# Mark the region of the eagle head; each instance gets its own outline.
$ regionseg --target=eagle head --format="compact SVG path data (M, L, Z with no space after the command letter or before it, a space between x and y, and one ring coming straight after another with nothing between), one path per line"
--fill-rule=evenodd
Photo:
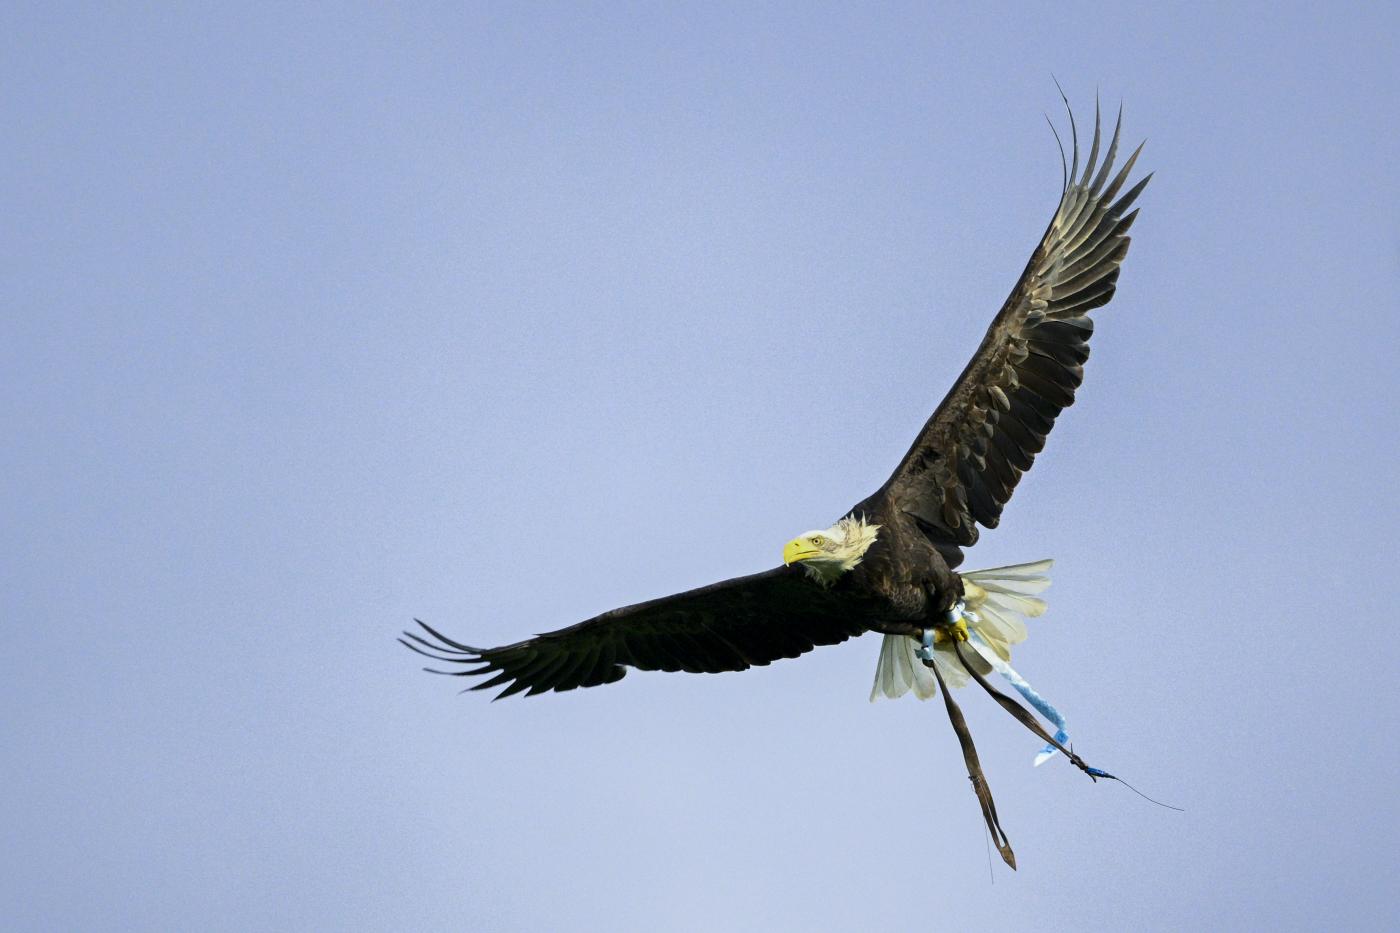
M784 565L801 563L805 571L815 580L825 586L831 585L844 573L858 565L866 551L876 540L881 526L867 523L862 517L848 516L827 529L807 531L787 543L783 550Z

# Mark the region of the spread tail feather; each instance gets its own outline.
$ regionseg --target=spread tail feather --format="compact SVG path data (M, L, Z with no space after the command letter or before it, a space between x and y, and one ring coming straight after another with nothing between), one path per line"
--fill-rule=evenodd
M936 682L932 673L915 655L917 643L913 638L903 635L884 635L881 647L874 684L870 698L872 702L882 695L892 699L901 696L912 688L919 699L927 699L937 694ZM940 672L946 674L946 668L940 667Z
M977 617L967 625L1003 661L1010 660L1010 646L1024 640L1028 633L1022 617L1035 617L1044 613L1047 603L1036 596L1051 584L1047 573L1054 562L1045 560L960 574L964 585L966 607ZM932 673L916 656L918 641L906 635L884 635L870 698L872 702L882 696L894 699L912 690L920 700L936 695L936 682ZM953 653L951 643L935 645L934 662L949 687L962 687L969 681L967 675ZM983 660L974 652L970 657L974 664Z

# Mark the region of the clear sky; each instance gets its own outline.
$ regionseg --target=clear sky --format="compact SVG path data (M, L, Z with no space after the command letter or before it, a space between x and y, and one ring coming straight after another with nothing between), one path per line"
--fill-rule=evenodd
M1400 285L1400 15L1377 4L1009 5L503 4L402 8L9 4L0 16L0 520L4 647L0 654L0 911L9 929L855 930L860 929L1380 929L1395 924L1397 813L1397 289ZM1078 752L1187 812L1167 812L1058 762L1031 769L1037 742L974 690L960 694L1022 871L989 873L980 815L939 705L866 702L879 642L871 636L768 668L710 677L635 673L608 688L494 704L429 675L392 639L416 615L471 643L501 644L624 604L774 565L787 538L833 520L882 481L974 348L1054 209L1061 164L1043 114L1062 120L1052 72L1086 118L1098 88L1154 171L1115 302L1101 312L1084 390L968 568L1055 556L1055 587L1016 665L1069 715Z

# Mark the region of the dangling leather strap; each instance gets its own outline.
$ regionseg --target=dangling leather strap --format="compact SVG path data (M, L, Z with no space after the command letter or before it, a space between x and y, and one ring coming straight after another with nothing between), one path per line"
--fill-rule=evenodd
M1011 698L995 689L990 683L969 664L963 652L962 642L953 639L954 651L965 670L999 705L1030 730L1065 755L1068 760L1087 774L1093 781L1100 777L1112 777L1104 772L1089 766L1076 754L1061 744L1035 719L1031 713Z
M999 825L994 802L982 771L976 749L964 718L933 661L923 660L923 664L932 670L945 704L950 721L960 742L970 779L982 810L988 830L1003 860L1015 871L1016 867L1015 856L1007 838Z

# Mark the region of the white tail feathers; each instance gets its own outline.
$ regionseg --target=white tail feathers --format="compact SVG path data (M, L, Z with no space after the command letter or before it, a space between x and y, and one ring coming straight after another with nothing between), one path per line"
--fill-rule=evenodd
M935 677L914 654L918 643L913 638L903 635L884 635L881 647L874 684L870 697L872 702L882 695L892 699L903 695L912 688L919 699L927 699L937 694Z
M1048 559L1030 563L963 573L965 607L978 617L967 625L1004 661L1010 661L1010 646L1024 640L1029 633L1021 617L1035 617L1044 613L1047 603L1036 596L1051 584L1047 573L1053 562ZM881 696L894 699L912 690L919 699L927 699L937 694L934 675L915 654L919 644L914 638L902 635L884 635L870 698L872 702ZM939 673L950 687L962 687L968 682L968 676L954 654L951 643L943 642L935 647L934 661ZM982 675L992 670L975 651L964 654Z

